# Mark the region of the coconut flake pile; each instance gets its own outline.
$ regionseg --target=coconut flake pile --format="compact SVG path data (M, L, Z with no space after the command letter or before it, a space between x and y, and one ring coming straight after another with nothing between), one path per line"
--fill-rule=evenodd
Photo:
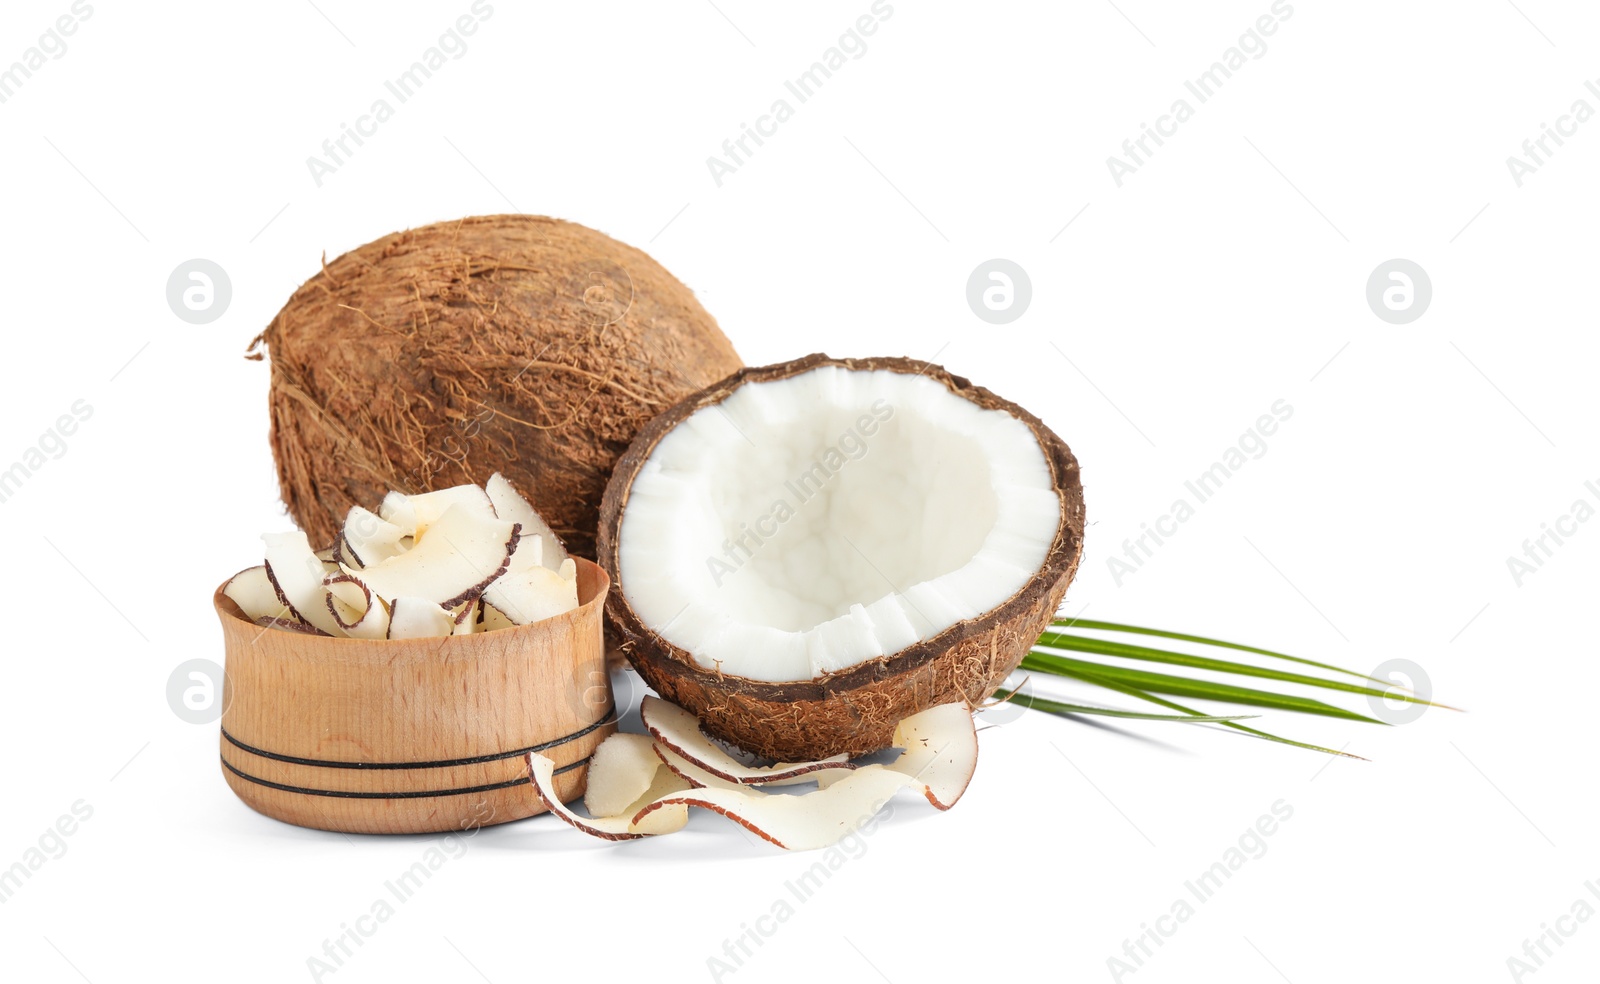
M417 495L390 492L376 512L353 507L338 539L329 551L314 552L304 532L265 534L266 564L239 573L223 591L258 625L331 636L370 639L426 638L480 633L539 621L578 608L575 565L554 533L510 483L497 472L483 488L465 485Z
M587 834L610 841L625 841L678 832L688 824L690 807L717 813L743 826L774 845L789 850L814 850L835 845L872 821L898 791L909 788L941 811L949 809L963 796L974 775L979 749L970 708L963 702L935 706L901 721L894 732L894 744L901 752L890 762L859 764L838 757L811 762L752 767L735 759L708 738L690 712L650 695L641 701L640 718L649 734L612 733L595 750L587 773L584 803L591 816L582 816L564 805L555 783L556 762L536 751L527 755L533 793L552 814ZM789 795L776 788L808 784L817 788Z
M706 667L766 682L808 680L904 649L957 623L986 613L1015 595L1041 568L1061 521L1061 506L1044 453L1027 424L1006 412L982 409L931 379L903 373L824 366L784 380L744 384L719 404L700 409L663 437L642 467L630 490L618 533L620 582L641 621Z

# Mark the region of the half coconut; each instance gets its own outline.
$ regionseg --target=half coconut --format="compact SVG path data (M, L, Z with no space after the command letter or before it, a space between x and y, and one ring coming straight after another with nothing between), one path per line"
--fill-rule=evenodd
M794 362L742 370L680 402L647 425L618 462L602 501L597 558L618 587L607 600L608 619L631 663L659 694L694 713L710 733L752 753L784 762L863 754L891 745L898 722L928 708L957 701L977 706L1012 672L1056 612L1079 562L1085 522L1078 463L1065 443L1028 411L934 365L900 358L844 360L814 354Z

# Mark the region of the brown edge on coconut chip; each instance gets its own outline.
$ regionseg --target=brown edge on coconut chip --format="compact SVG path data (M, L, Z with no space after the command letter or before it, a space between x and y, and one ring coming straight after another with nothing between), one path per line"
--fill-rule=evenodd
M596 558L617 587L606 599L606 617L630 662L657 692L696 713L711 734L772 758L819 758L818 751L858 754L886 746L898 713L958 699L979 703L1012 671L1058 608L1080 562L1086 525L1079 463L1066 443L1031 412L934 364L900 357L841 359L817 353L787 363L743 369L679 402L646 425L618 460L602 501ZM628 603L620 570L618 533L633 483L662 438L696 411L719 404L743 385L784 380L827 365L855 371L890 371L927 378L983 409L1006 412L1028 426L1045 458L1062 510L1056 534L1038 571L1013 596L992 609L901 650L813 680L774 683L703 668L690 655L646 626ZM791 738L776 737L769 723L780 713L793 725ZM853 694L866 698L839 709L827 707L827 702ZM962 649L964 666L940 666L943 657ZM835 725L852 724L852 741L834 738ZM915 706L903 699L908 691L916 695Z
M521 532L521 524L513 523L510 535L505 545L506 554L499 567L487 578L448 601L440 604L442 608L452 609L466 602L477 600L492 583L508 571L511 557L519 545Z
M333 544L329 551L332 562L337 564L342 568L354 568L358 570L367 566L353 548L347 545L342 529L335 537Z
M639 840L648 835L630 832L626 829L632 818L620 817L591 819L582 817L568 809L554 790L554 777L555 763L550 759L537 753L529 753L527 758L532 787L536 795L550 813L572 826L592 836L609 841Z
M355 584L361 591L365 599L365 606L355 622L347 623L341 614L336 603L336 597L331 591L325 595L326 606L337 624L348 632L365 620L374 602L374 597L370 588L359 578L351 574L343 572L336 575L330 575L323 580L326 587L347 583Z
M812 850L830 846L876 816L898 790L919 785L916 779L884 766L867 766L826 787L796 796L767 793L744 785L708 786L663 797L643 807L632 819L635 826L645 823L654 812L680 805L708 810L735 822L777 846L787 850Z
M491 572L476 583L468 586L452 597L435 603L450 613L454 622L457 608L465 603L477 600L491 584L509 570L511 557L519 545L521 526L516 523L510 523L510 534L502 545L504 553L497 566ZM412 551L389 558L373 567L359 570L343 569L343 574L362 580L364 586L371 590L371 581L380 579L384 562L401 562L419 548L414 547ZM457 555L470 561L469 557L446 537L445 541ZM482 575L482 565L474 565L478 573ZM421 541L424 545L427 541L425 534ZM402 593L396 592L396 601Z
M647 735L617 733L606 739L591 758L590 793L584 800L592 815L601 804L615 808L626 799L632 801L618 812L584 818L563 807L553 790L554 762L535 752L526 758L534 792L552 813L583 832L610 841L637 840L643 836L676 832L687 825L689 807L706 809L740 825L786 851L828 848L873 819L900 789L917 789L936 809L947 810L962 797L975 771L978 749L971 708L963 702L933 707L901 722L895 734L904 743L901 754L891 763L813 773L833 780L813 791L794 796L770 793L763 787L727 780Z
M909 776L918 783L930 804L942 811L948 811L963 796L975 773L979 754L979 744L970 706L963 704L947 704L930 708L899 723L894 732L894 744L903 749L901 756L885 767ZM960 724L964 716L965 728Z
M267 616L262 616L249 621L262 628L284 630L309 635L333 638L330 634L309 624L294 620L282 618L274 618Z
M764 767L746 766L713 745L691 713L658 697L646 695L641 702L640 713L642 723L659 745L714 777L735 785L779 784L825 771L847 771L858 768L843 755L806 763L781 763ZM698 786L704 785L693 776L678 773ZM673 761L664 759L669 769L675 765Z
M570 825L592 836L609 841L627 841L676 832L686 826L688 819L687 805L666 802L681 792L684 783L670 772L663 778L664 767L658 768L647 791L621 815L598 818L586 818L578 815L562 803L554 787L555 762L534 751L528 754L527 760L533 791L549 812ZM667 811L664 815L656 807Z

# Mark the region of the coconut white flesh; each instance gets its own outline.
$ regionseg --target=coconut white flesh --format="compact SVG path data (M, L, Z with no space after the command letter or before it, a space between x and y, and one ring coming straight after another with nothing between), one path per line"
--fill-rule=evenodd
M698 719L688 711L653 695L646 695L641 702L641 721L656 742L719 779L736 784L775 784L790 780L809 781L816 778L815 773L826 771L847 771L855 768L844 755L810 763L784 763L761 767L750 766L737 760L713 742L701 731Z
M514 625L524 625L571 611L578 607L575 562L569 559L564 562L559 572L540 566L522 570L511 569L487 586L482 598L498 612L506 616Z
M698 410L658 442L631 487L619 525L619 574L630 604L645 625L710 669L769 682L809 680L893 653L999 606L1022 589L1043 563L1061 521L1061 505L1045 455L1027 424L1003 411L981 409L933 380L908 374L824 366L785 380L744 384L719 405Z
M394 640L445 637L453 634L455 627L453 614L427 598L409 597L397 597L390 604L390 616L387 638Z
M327 574L324 564L316 555L303 532L295 531L290 533L264 534L262 538L266 545L265 567L282 603L290 608L297 619L333 636L347 635L328 607L324 580Z
M381 519L399 527L405 536L422 538L430 526L439 521L450 508L460 505L470 510L489 517L495 517L494 507L486 492L477 486L468 484L415 495L408 495L390 491L380 505L379 514Z
M351 509L342 530L336 558L340 563L359 569L376 564L405 551L400 542L408 535L404 529L357 505Z
M620 815L589 818L578 815L561 802L554 788L554 761L537 753L529 753L528 761L533 790L549 811L563 821L593 836L612 841L632 840L644 837L675 832L687 825L688 806L661 802L666 798L683 790L686 784L658 762L650 783L643 794ZM652 810L649 816L636 823L633 816L658 803L661 808Z
M521 524L523 537L536 536L542 545L538 562L552 570L558 570L568 555L559 539L526 498L501 474L496 471L485 484L484 490L500 518ZM535 555L530 553L521 558L524 562Z
M459 504L450 507L418 537L410 550L359 570L345 565L344 573L366 585L378 597L391 601L404 597L422 598L452 608L479 595L488 584L504 572L516 543L517 526L469 505Z
M234 601L251 621L263 618L271 620L291 617L288 607L280 600L264 566L259 566L242 571L232 579L224 590L224 595Z

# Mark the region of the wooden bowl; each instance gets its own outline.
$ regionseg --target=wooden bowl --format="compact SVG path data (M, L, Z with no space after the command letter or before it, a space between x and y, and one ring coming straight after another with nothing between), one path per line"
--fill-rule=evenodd
M297 825L334 831L368 833L421 833L468 829L525 818L545 811L530 787L525 755L536 749L556 761L558 792L564 802L584 793L589 755L617 726L604 655L602 613L610 581L598 565L577 558L579 608L566 614L512 629L448 638L390 641L333 638L255 625L219 587L213 601L223 627L226 657L220 758L225 779L242 801L262 814Z

